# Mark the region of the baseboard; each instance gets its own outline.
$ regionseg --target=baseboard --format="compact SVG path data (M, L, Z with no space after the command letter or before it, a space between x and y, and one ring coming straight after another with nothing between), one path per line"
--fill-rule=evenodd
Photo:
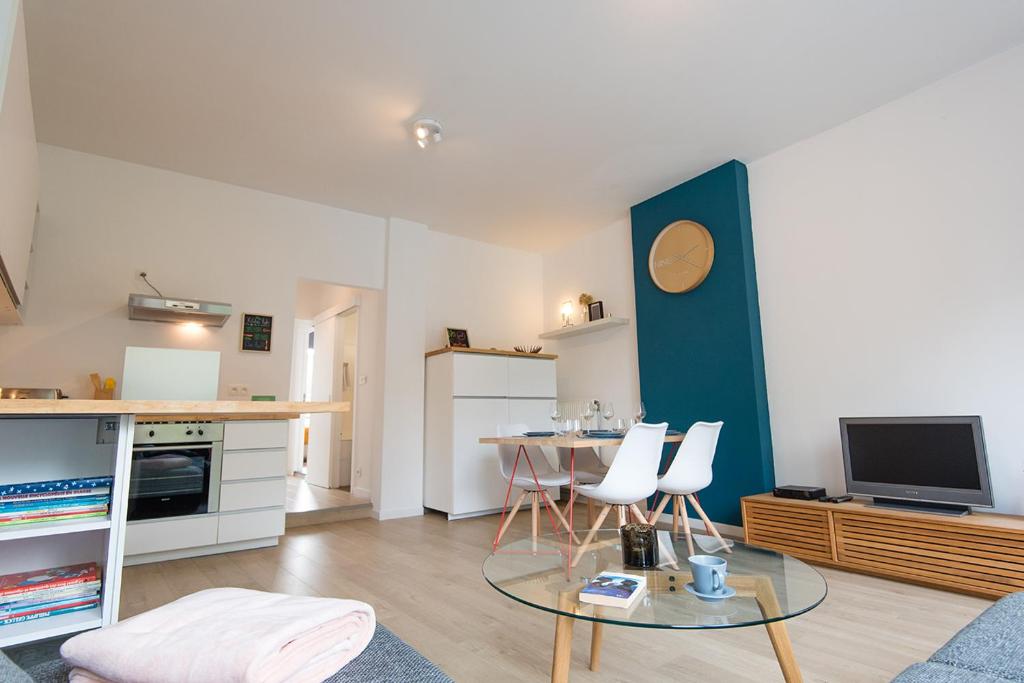
M371 516L379 521L384 521L394 519L404 518L416 516L422 516L424 513L424 509L421 505L417 507L401 508L397 508L389 510L373 510Z
M128 566L216 554L274 546L278 545L278 536L228 543L171 550L128 556L124 556L124 566Z

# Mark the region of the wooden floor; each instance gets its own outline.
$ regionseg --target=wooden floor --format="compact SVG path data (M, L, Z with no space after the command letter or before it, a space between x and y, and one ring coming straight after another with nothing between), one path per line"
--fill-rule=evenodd
M497 522L495 516L451 522L436 513L422 517L382 522L369 519L290 529L278 547L124 568L121 610L122 619L205 587L236 586L296 594L359 598L375 606L378 619L460 682L546 681L549 677L554 617L500 596L484 582L480 570ZM850 682L887 681L912 662L924 659L990 603L986 600L823 568L830 592L823 605L786 623L806 681ZM587 670L590 628L579 621L573 637L572 681L782 681L765 629L757 627L695 632L675 632L606 626L601 673ZM528 514L509 531L510 537L528 534Z
M339 508L367 504L368 500L354 495L349 491L341 489L331 489L310 485L303 476L291 475L287 477L286 512L304 512Z

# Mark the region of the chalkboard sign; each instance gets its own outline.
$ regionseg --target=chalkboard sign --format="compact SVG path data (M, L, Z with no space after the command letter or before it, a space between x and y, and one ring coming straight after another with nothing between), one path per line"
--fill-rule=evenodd
M272 316L259 314L243 313L241 327L241 351L271 352L272 321Z

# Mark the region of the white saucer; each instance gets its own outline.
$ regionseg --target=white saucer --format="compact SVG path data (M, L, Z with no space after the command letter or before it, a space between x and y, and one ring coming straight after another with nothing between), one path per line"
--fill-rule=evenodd
M686 590L692 594L704 599L708 599L715 600L728 598L733 596L736 594L736 590L726 585L723 592L719 594L707 594L698 592L695 588L692 582L688 582L684 586Z

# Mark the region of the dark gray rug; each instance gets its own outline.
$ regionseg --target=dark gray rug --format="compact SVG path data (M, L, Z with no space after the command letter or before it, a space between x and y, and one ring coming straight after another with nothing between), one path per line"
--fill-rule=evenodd
M364 651L344 668L328 679L325 683L454 683L451 679L431 662L385 627L378 624L372 640ZM65 638L58 638L10 648L0 653L0 683L67 683L68 668L59 657L59 648Z

